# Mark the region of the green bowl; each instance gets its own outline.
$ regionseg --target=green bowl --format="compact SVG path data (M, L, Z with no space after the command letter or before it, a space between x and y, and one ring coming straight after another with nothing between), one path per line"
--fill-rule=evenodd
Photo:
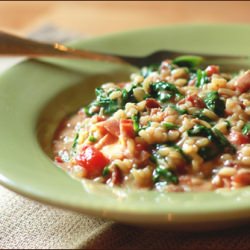
M133 68L98 62L79 60L48 59L44 60L29 60L15 66L0 77L0 114L1 118L0 127L0 180L1 184L18 193L35 200L52 205L130 224L160 227L182 230L212 229L231 226L247 221L250 217L250 187L232 191L189 193L161 193L154 191L132 190L112 188L86 180L82 182L73 179L54 165L51 156L51 140L56 127L63 117L75 111L93 98L94 88L106 81L122 81L127 79ZM77 42L72 45L78 48L84 48L97 51L112 52L129 55L143 55L161 49L167 49L208 53L233 54L250 55L250 26L238 25L178 25L116 34Z

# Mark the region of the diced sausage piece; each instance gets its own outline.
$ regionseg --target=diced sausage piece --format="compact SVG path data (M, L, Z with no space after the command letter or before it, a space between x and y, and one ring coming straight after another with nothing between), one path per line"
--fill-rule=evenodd
M237 174L234 178L234 181L242 185L249 185L250 183L250 173L241 173Z
M232 131L229 135L229 138L228 138L231 143L234 144L238 145L245 144L249 143L250 141L249 137L244 135L240 132L236 131Z
M135 137L135 133L133 125L133 121L128 119L124 119L120 121L120 132L122 136L126 137L133 138Z
M122 180L122 174L120 169L116 166L115 166L113 171L112 172L111 179L112 183L116 185L121 184Z
M203 100L196 94L193 94L189 96L185 99L188 101L192 103L193 107L201 108L205 108L205 104Z
M146 107L150 109L156 108L160 108L161 107L159 103L154 99L150 98L146 99Z
M117 137L111 134L108 133L102 137L95 146L98 149L100 149L107 145L114 144L118 139Z
M250 89L250 70L247 71L241 76L237 79L235 86L236 89L242 93L245 92Z
M109 133L117 137L119 136L120 132L119 121L115 119L109 119L107 120L102 123L103 126L108 132Z

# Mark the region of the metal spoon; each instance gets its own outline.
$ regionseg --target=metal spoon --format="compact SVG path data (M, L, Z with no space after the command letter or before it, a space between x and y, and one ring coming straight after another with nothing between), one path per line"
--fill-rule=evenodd
M192 55L201 56L205 61L228 60L242 60L249 59L249 57L245 56L212 55L198 53L188 52L180 52L165 50L158 51L143 57L118 55L110 53L106 54L106 53L95 52L84 50L74 49L58 43L53 44L49 44L36 41L20 37L0 31L0 55L9 56L25 56L33 58L46 57L52 57L73 58L86 59L111 62L112 63L129 64L140 67L154 63L158 63L168 58L172 59L179 56L186 55Z

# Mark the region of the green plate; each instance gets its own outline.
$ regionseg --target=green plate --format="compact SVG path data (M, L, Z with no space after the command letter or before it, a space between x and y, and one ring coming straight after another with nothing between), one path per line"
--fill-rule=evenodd
M80 182L71 178L65 173L54 165L51 158L51 141L52 135L60 119L70 113L75 111L93 98L93 89L104 82L109 81L121 81L126 80L133 69L105 63L75 60L50 59L41 61L29 60L18 65L3 74L0 78L0 153L0 183L16 192L41 202L89 214L132 224L152 226L183 230L211 229L229 226L248 221L250 217L250 188L244 188L229 192L224 191L216 192L192 193L159 193L155 191L129 190L109 187L89 181ZM77 42L72 45L78 48L84 48L99 51L119 53L129 55L143 55L161 49L167 49L211 53L250 55L250 26L238 25L181 25L128 32Z

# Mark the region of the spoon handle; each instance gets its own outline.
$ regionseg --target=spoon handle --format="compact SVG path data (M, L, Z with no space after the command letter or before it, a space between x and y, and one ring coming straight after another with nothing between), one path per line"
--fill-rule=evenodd
M23 38L10 34L0 31L0 56L25 56L34 58L43 57L57 57L74 58L95 60L102 61L106 61L126 64L126 62L120 58L115 56L104 54L106 53L100 53L92 52L84 50L79 50L67 47L63 45L58 43L52 44L43 43L28 39Z

